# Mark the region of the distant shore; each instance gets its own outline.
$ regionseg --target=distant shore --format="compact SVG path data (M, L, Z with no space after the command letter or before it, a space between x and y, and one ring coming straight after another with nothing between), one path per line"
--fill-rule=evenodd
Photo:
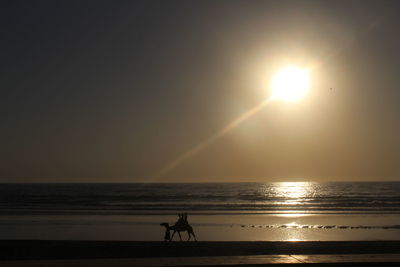
M117 241L70 241L56 240L52 241L48 240L0 240L0 260L22 260L45 259L88 259L111 258L130 258L153 257L192 257L225 256L259 255L304 254L362 254L385 253L400 253L400 241L339 241L327 242L323 241L303 242L181 242Z

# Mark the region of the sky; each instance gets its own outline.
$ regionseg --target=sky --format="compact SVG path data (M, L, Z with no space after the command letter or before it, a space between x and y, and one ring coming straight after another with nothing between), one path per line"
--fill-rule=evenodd
M400 36L398 32L400 4L396 1L182 1L73 1L2 1L0 8L1 41L0 46L0 182L214 182L325 181L400 181ZM270 97L269 82L275 72L287 64L310 69L311 85L309 93L299 102L272 101L224 134L212 139L224 127ZM187 153L191 154L164 172L165 168Z

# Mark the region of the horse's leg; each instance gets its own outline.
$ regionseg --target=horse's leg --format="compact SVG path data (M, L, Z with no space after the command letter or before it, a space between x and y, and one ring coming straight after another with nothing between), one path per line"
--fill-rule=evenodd
M178 231L178 234L180 238L180 241L182 241L182 237L181 236L180 231Z
M191 233L193 236L195 241L197 241L196 237L193 230L192 229Z
M189 234L188 241L189 241L191 237L192 234L193 236L195 240L195 242L196 240L197 242L196 237L194 233L193 229L189 224L187 230L188 236Z
M175 229L169 241L171 242L172 241L174 236L176 232Z

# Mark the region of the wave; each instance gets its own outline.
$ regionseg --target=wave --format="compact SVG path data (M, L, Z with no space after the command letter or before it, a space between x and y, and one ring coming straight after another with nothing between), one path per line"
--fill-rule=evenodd
M70 213L129 214L173 214L177 211L188 211L192 213L209 214L242 214L255 213L259 214L302 213L314 213L318 214L331 213L347 214L352 213L396 214L400 213L400 183L392 182L380 183L247 183L207 184L0 184L0 214L45 213Z

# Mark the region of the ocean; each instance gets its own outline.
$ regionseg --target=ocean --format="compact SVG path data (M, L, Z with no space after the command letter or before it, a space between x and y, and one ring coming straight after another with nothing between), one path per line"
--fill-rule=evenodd
M0 239L28 239L143 240L162 240L163 229L159 224L166 221L173 225L178 213L187 212L189 216L189 221L197 231L200 240L393 240L400 240L400 182L346 182L328 183L306 182L279 182L275 183L196 183L192 184L172 183L164 184L140 183L119 184L115 183L93 184L0 184Z

